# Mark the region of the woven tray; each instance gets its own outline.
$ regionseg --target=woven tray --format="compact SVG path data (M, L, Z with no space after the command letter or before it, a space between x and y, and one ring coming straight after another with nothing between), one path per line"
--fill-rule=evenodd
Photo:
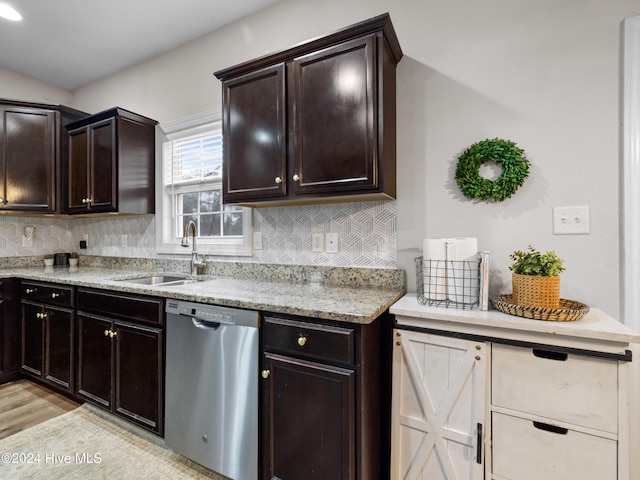
M577 301L564 299L560 299L560 307L556 309L539 307L533 307L517 305L512 303L512 295L500 295L502 296L492 298L491 302L494 307L501 312L521 317L538 320L553 321L575 321L584 317L589 310L589 306Z

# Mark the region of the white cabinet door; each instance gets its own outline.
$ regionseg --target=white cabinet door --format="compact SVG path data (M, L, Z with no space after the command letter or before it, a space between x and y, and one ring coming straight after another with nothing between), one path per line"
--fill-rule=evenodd
M485 412L486 372L486 358L487 346L482 343L404 330L395 330L393 362L391 480L467 480L483 478L483 429Z

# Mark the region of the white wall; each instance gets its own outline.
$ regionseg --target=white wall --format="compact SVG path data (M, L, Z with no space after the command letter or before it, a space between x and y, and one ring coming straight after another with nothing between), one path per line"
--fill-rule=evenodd
M411 288L413 284L413 261L424 237L477 236L480 248L493 251L492 294L510 292L509 253L532 244L542 250L554 249L565 261L566 271L562 278L562 296L588 303L618 317L619 313L619 77L620 21L640 12L640 0L539 0L531 3L506 0L322 0L282 0L273 6L231 24L186 45L75 91L72 106L92 113L116 105L139 112L163 122L221 106L221 86L212 72L332 31L383 12L390 13L405 55L398 68L398 169L399 193L397 203L398 265L407 270ZM533 166L529 179L514 197L498 204L476 203L463 198L452 178L457 156L473 142L495 137L511 139L524 149ZM591 235L582 236L553 236L552 231L552 206L589 205L591 210Z
M0 98L50 104L59 104L71 106L73 93L63 89L34 79L4 68L0 67Z

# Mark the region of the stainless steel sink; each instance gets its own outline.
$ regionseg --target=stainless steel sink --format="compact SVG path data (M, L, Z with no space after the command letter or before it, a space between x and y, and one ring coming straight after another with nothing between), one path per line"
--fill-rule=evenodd
M198 280L186 278L180 276L164 275L151 275L151 276L129 279L125 279L119 280L124 282L155 286L178 285L183 285L196 282Z

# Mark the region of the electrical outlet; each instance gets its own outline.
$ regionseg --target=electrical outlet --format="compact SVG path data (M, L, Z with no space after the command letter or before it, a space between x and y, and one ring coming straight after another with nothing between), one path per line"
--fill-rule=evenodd
M312 236L312 252L324 252L324 237L322 233L313 233Z
M339 236L338 238L338 233L326 233L325 237L326 247L326 252L329 253L338 253L339 249L338 244Z
M85 244L84 248L87 248L89 244L89 234L84 234L83 237L83 241L85 242L84 246Z
M262 250L263 247L262 242L262 232L253 232L253 249L256 250Z
M553 207L553 232L555 235L578 234L590 234L590 221L589 206L574 206L572 207Z
M122 234L121 237L121 247L127 247L128 243L128 238L127 234Z

